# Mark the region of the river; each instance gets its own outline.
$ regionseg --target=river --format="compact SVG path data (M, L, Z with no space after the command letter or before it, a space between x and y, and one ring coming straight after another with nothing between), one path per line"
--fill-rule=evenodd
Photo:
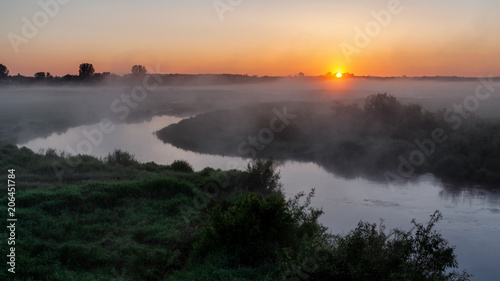
M440 210L445 218L436 227L451 244L456 246L455 252L458 256L459 266L475 276L471 280L500 280L500 270L498 266L500 259L500 245L498 235L500 231L500 192L476 187L459 188L445 184L431 175L420 176L416 181L402 186L393 186L364 179L346 179L327 172L316 164L291 161L287 161L280 166L281 178L286 194L290 197L301 191L307 192L312 188L317 189L313 202L314 206L323 208L324 214L319 220L334 233L345 233L354 228L360 220L378 223L382 218L388 229L396 227L407 229L411 229L411 221L414 217L419 222L427 222L431 214L436 210ZM141 162L153 161L162 164L169 164L178 159L187 160L197 171L207 167L226 169L233 168L244 169L247 161L241 158L199 154L174 147L159 140L152 133L168 125L179 122L182 118L167 116L160 116L143 123L129 124L116 124L113 132L104 135L101 143L92 147L90 154L99 157L104 157L115 149L120 149L135 155L136 159ZM53 134L45 138L38 138L18 145L27 147L36 152L41 149L52 148L65 151L69 148L75 151L79 142L86 139L82 132L99 128L95 125L74 127L61 134Z

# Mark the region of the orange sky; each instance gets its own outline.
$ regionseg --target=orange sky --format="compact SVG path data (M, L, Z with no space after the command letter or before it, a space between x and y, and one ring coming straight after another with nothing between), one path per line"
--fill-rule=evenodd
M54 75L77 74L79 63L86 62L92 63L98 72L108 71L119 74L129 73L133 64L147 65L149 72L174 73L239 73L253 75L293 75L303 71L306 75L319 75L328 72L349 72L359 75L398 76L445 75L471 76L500 75L500 37L495 35L500 30L499 3L491 0L473 1L444 0L437 3L430 1L298 1L265 1L261 0L243 1L237 5L222 13L217 12L213 1L185 0L180 3L169 1L152 1L41 0L45 3L59 3L49 7L50 15L35 1L1 1L0 6L0 63L6 65L12 74L32 75L39 71L48 71ZM33 23L44 19L42 13L46 13L47 21L39 26L31 39L23 35L24 18ZM368 38L370 43L359 45L356 36ZM26 39L13 47L13 35ZM346 56L345 47L354 52ZM379 14L384 21L378 20L374 14ZM230 3L225 0L214 3ZM63 5L56 1L69 2Z

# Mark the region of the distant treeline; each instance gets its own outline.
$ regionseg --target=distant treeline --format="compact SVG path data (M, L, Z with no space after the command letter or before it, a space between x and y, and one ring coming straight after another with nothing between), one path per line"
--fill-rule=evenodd
M0 63L0 85L25 85L36 84L55 85L80 84L84 85L107 84L141 83L146 75L148 75L161 85L207 85L230 84L237 84L271 82L281 79L294 79L308 81L320 81L338 79L337 73L328 72L324 75L314 76L307 76L301 72L296 75L282 76L250 76L246 74L147 74L146 66L138 65L134 65L131 70L131 74L119 75L108 72L104 72L100 73L96 72L93 65L89 63L82 63L79 67L78 75L68 74L61 76L54 76L49 72L37 72L32 76L25 76L20 74L14 75L9 75L9 69L4 65ZM387 80L396 79L428 80L445 81L471 81L478 78L473 77L443 76L427 76L417 77L397 76L389 77L367 76L359 76L349 73L342 73L341 79L354 79L352 78L365 79ZM494 80L500 80L499 76L494 78Z
M83 79L77 75L66 75L61 77L57 76L31 77L19 75L6 77L0 80L0 84L7 85L50 85L54 86L61 85L91 85L141 83L144 77L136 76L128 74L122 76L104 72L106 73L96 73L91 78ZM276 77L265 76L261 77L236 74L150 74L151 77L161 85L206 85L229 84L259 83L264 82L272 82L280 78Z

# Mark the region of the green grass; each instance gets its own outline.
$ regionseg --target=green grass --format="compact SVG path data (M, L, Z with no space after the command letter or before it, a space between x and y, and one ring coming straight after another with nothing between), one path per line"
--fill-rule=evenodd
M177 160L174 165L159 165L152 163L138 163L131 154L117 150L103 160L88 156L63 156L50 149L42 155L1 142L0 149L2 156L0 170L16 168L16 219L16 276L4 270L0 271L0 280L66 281L71 280L187 280L281 280L298 276L294 270L304 270L308 257L316 257L316 267L307 267L310 280L360 280L359 275L371 280L392 280L388 277L402 276L401 280L468 280L466 274L454 279L445 272L457 266L453 250L441 236L431 229L436 220L425 228L416 224L417 233L400 231L392 238L384 233L373 231L376 226L362 223L347 236L331 235L317 220L323 211L310 207L313 192L302 201L303 193L289 200L283 196L278 172L272 161L251 161L246 171L223 171L206 168L199 172L193 172L189 163ZM53 175L46 174L53 161L63 162L74 157L81 160L63 181L55 180ZM220 187L218 195L213 199L203 192L207 185ZM0 233L0 252L7 253L7 230ZM24 180L28 175L33 186L23 188ZM7 204L0 204L0 213L7 214ZM414 257L425 257L425 263L415 262ZM7 193L0 196L0 202L7 202ZM385 257L392 257L391 262L385 262ZM317 258L320 251L323 258Z
M158 179L111 183L96 183L80 185L69 185L24 191L16 194L18 224L17 233L18 269L17 278L33 278L37 280L70 280L76 276L97 280L99 276L113 276L113 269L127 268L129 275L137 280L159 280L173 270L182 267L189 253L192 236L191 224L195 224L200 218L201 212L189 216L187 224L178 207L190 203L195 194L205 196L191 183L173 178ZM6 213L5 206L0 211ZM4 232L2 240L6 239Z

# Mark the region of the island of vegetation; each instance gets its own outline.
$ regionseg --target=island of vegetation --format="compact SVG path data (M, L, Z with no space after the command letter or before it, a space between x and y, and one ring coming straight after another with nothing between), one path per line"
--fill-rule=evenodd
M470 274L449 271L458 266L453 248L433 227L442 218L439 212L434 213L426 225L413 221L412 230L396 229L386 231L382 225L360 222L356 228L347 234L332 234L317 221L322 211L311 206L312 191L306 196L303 192L291 199L284 198L278 170L272 160L250 160L246 171L225 171L208 168L195 172L187 161L177 160L170 165L137 162L132 155L118 150L101 159L85 155L67 155L51 149L38 153L3 142L0 145L0 165L3 170L14 169L18 180L15 192L18 218L16 244L16 273L14 279L7 270L0 272L0 280L47 280L54 281L87 280L331 280L468 280ZM69 167L57 178L53 167ZM1 231L0 240L7 241L7 232ZM0 212L7 213L7 204L1 204ZM5 188L0 201L7 202ZM6 243L2 243L1 250L5 254Z
M390 94L374 94L367 97L363 106L338 102L323 102L265 103L232 110L220 110L198 115L157 131L157 135L161 140L181 148L204 153L264 159L270 157L279 160L289 159L315 162L329 171L349 178L363 176L395 183L402 183L424 173L431 173L445 180L460 184L479 184L495 186L500 182L498 170L500 166L500 122L482 119L474 114L465 112L461 115L450 110L431 112L414 103L403 104Z

